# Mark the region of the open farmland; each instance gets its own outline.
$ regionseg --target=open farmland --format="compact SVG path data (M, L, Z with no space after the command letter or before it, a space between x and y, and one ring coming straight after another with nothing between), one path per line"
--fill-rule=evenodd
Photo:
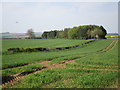
M89 41L91 40L81 40L83 41L75 40L61 39L4 39L2 42L4 46L2 47L2 51L7 51L7 49L12 48L19 48L17 47L22 48L39 48L37 47L51 48L61 47L72 46L81 44L85 42Z
M117 88L118 86L118 70L119 72L118 63L118 39L97 40L94 41L86 44L83 43L85 43L93 40L79 40L59 39L3 39L2 44L3 44L2 49L3 49L2 62L2 67L3 85L2 83L3 88L55 88ZM50 51L30 52L20 52L16 53L8 52L7 49L12 48L36 48L40 47L47 48L66 47L70 46L74 46L77 45L81 45L80 47L70 48L72 49L58 50Z

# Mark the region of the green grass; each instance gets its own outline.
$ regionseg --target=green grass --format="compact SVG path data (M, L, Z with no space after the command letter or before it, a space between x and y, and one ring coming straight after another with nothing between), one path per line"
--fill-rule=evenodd
M118 65L118 44L114 47L115 48L107 52L103 53L100 53L96 54L98 53L91 55L89 55L81 59L81 58L76 60L77 63L82 64L88 64L101 65Z
M49 48L64 47L78 45L88 41L91 41L89 40L83 40L79 41L81 40L76 40L62 39L3 39L2 42L3 46L2 47L2 51L7 51L7 49L12 48L36 48L40 47Z
M82 54L95 52L104 48L108 46L112 40L100 40L96 41L88 45L86 45L82 47L75 48L70 50L54 51L47 52L49 51L40 52L24 53L12 54L8 55L4 55L2 56L3 62L3 67L6 67L15 65L19 65L29 63L41 61L51 59L53 59L57 57L58 58L60 58L64 56L64 57L68 56L72 56L70 55L74 56L71 58L75 58L77 56L78 58L79 54L81 56ZM102 43L102 47L101 45Z
M61 68L45 69L39 72L32 74L27 75L18 82L15 85L11 86L8 85L9 88L53 88L106 88L108 87L113 88L117 87L118 73L117 69L119 68L115 66L118 66L118 48L119 46L117 42L117 44L114 48L109 51L105 52L96 52L103 49L105 49L108 45L109 47L110 43L115 39L109 39L107 40L98 40L82 47L79 47L68 50L56 51L50 51L26 53L19 53L13 54L3 55L3 67L5 67L23 64L26 63L30 63L47 60L51 59L53 60L49 63L47 64L50 64L48 65L60 63L59 62L73 59L76 61L75 62L71 64L66 63L64 64L65 68ZM7 76L12 75L26 71L28 71L33 70L37 68L42 67L42 65L36 64L32 65L25 66L9 69L2 70L3 74ZM64 44L64 40L62 43L62 41L58 44L65 46ZM79 42L83 42L85 41L79 40ZM70 42L68 45L72 45ZM60 46L58 45L56 44L56 46ZM55 40L54 38L53 42ZM50 45L49 43L48 47ZM110 49L112 47L111 45ZM59 39L62 40L64 39Z
M95 88L106 87L111 85L114 84L117 79L118 75L117 72L109 72L111 71L106 72L104 71L102 72L94 70L89 70L85 69L87 70L73 69L53 69L51 70L45 70L38 73L29 75L25 78L22 79L20 83L12 87L13 88L27 88L25 87L30 88Z
M104 73L106 72L102 73L94 73L87 75L79 77L75 79L74 78L74 83L78 85L79 88L99 88L103 87L104 88L111 85L117 83L114 81L116 81L118 77L118 73L116 72L110 72Z
M75 54L76 55L72 54L74 55L70 55L57 58L53 59L49 64L54 64L59 63L63 61L76 59L79 58L83 57L87 54L83 54L79 55Z
M35 69L43 67L42 65L38 64L34 64L32 65L33 64L25 66L15 68L2 70L2 75L4 76L8 76L17 74L23 72L35 70Z
M43 73L41 74L38 73L30 75L23 80L22 79L21 83L13 87L16 88L27 88L25 87L30 88L41 88L42 85L51 83L56 81L60 79L61 79L61 77L58 72L57 72L50 70L46 70L41 72Z
M84 68L95 69L104 69L102 70L106 69L110 70L109 69L117 70L119 68L116 66L105 65L101 65L89 64L77 64L79 63L75 64L77 63L73 64L69 64L68 63L64 64L69 68L73 68L78 69L78 68L80 69Z

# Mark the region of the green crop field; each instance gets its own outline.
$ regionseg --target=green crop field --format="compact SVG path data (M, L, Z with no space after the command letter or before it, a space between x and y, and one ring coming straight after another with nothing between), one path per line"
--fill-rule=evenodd
M89 40L83 40L80 42L79 40L75 40L61 39L6 39L2 41L3 44L2 51L5 51L9 48L19 48L17 47L22 48L36 48L40 47L51 48L59 47L72 46L77 45L83 43L87 41L91 41Z
M2 87L5 88L118 88L118 72L120 69L118 66L118 50L120 42L118 42L118 39L114 39L94 40L96 41L90 40L80 40L60 39L3 39L2 42L2 54L3 52L2 59L2 66L1 70L2 72L3 82ZM7 51L7 49L12 48L37 48L41 47L46 48L54 48L58 47L58 48L71 46L75 46L76 45L81 45L81 46L73 48L62 50L45 51L33 52L15 52L17 53ZM86 43L90 41L94 42Z

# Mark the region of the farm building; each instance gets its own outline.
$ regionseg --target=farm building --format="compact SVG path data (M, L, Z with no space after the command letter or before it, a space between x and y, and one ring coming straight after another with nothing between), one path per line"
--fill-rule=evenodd
M117 33L109 33L104 37L109 38L120 38L120 35Z

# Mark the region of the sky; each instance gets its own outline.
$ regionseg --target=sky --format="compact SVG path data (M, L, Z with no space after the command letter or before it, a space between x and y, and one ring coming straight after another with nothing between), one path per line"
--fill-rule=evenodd
M75 26L86 25L90 25L88 24L95 25L101 25L106 29L108 33L118 33L118 2L8 2L6 1L6 2L2 2L2 22L0 22L1 23L2 23L2 32L20 33L24 33L28 31L27 30L32 28L34 31L35 32L40 32L54 30L62 30L65 28L71 28Z

